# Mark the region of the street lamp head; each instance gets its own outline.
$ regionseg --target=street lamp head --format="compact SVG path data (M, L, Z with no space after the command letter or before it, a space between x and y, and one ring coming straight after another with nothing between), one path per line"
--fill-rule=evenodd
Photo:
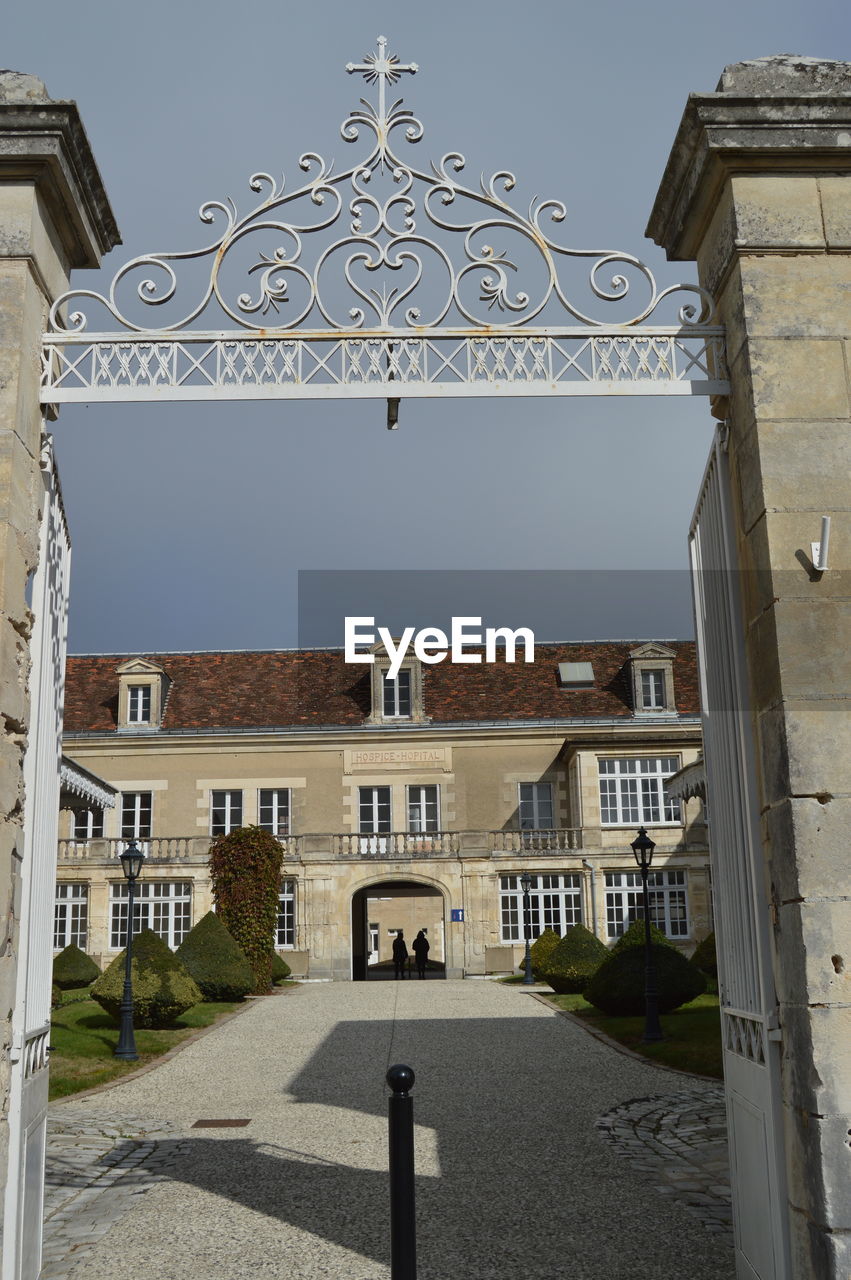
M140 874L145 860L145 855L134 840L121 852L120 858L124 875L127 880L131 882L135 881Z
M532 877L530 873L525 872L519 877L521 888L524 894L528 894L530 892L532 885Z
M656 845L647 835L645 828L642 825L639 829L637 837L631 844L632 849L637 863L642 870L646 870L650 866Z

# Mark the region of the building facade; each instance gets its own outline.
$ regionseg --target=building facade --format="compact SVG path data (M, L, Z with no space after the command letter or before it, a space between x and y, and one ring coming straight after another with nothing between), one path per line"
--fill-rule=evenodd
M667 793L666 780L699 757L700 737L694 646L689 642L537 645L534 662L427 665L408 659L392 680L381 652L371 665L346 663L341 650L77 656L67 659L65 752L116 791L115 807L62 814L56 906L55 948L75 942L105 965L125 943L127 919L126 889L117 855L131 838L143 845L148 857L139 886L139 918L174 947L213 904L207 862L212 837L254 823L275 833L285 848L276 943L297 974L320 979L361 979L388 957L396 930L427 930L433 959L452 977L514 969L525 949L522 873L531 873L530 934L583 922L605 941L613 941L640 912L641 880L629 846L641 824L656 842L650 908L658 925L687 952L712 928L706 819L700 801L681 802Z

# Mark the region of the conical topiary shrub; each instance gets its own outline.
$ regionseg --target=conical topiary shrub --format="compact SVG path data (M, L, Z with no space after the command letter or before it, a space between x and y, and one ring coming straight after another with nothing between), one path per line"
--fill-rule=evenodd
M627 946L619 951L613 950L592 976L583 993L586 1000L604 1013L614 1016L642 1015L645 1011L645 953L643 947ZM698 969L674 947L667 945L653 947L658 990L658 1008L660 1013L668 1012L694 999L705 991L705 979Z
M533 974L539 979L543 979L547 959L560 941L559 935L551 928L546 928L530 946L530 955ZM525 955L518 967L521 972L525 972Z
M645 944L645 926L642 918L634 921L615 943L611 950L611 955L632 947L644 948ZM651 942L655 945L668 947L676 950L670 939L651 921L650 928Z
M584 990L593 974L610 953L604 944L580 922L568 929L546 961L543 977L553 990L559 994L580 993Z
M715 932L713 931L699 943L691 958L691 962L708 978L717 983L718 974Z
M134 937L131 965L134 1026L141 1028L166 1026L202 999L201 991L184 966L163 941L148 928ZM125 955L122 951L92 986L91 995L112 1018L118 1021L124 985Z
M244 953L215 913L211 911L206 914L191 930L177 949L175 954L198 985L205 999L211 1001L240 1001L254 989L254 973Z
M100 976L100 969L96 963L76 945L71 943L54 958L52 980L62 990L89 985Z
M283 959L277 951L273 951L271 966L271 979L274 986L286 980L291 975L291 968Z

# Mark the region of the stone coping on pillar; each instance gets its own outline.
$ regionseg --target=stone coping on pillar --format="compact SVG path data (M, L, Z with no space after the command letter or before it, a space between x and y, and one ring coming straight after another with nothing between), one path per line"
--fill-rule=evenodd
M689 96L645 233L674 260L693 260L717 204L723 183L731 172L756 173L767 168L774 172L820 173L851 169L851 63L792 55L778 55L730 65L724 69L715 93Z
M32 75L0 69L0 181L32 183L37 187L61 240L71 268L98 268L103 255L121 242L118 227L76 103L51 100L43 83Z

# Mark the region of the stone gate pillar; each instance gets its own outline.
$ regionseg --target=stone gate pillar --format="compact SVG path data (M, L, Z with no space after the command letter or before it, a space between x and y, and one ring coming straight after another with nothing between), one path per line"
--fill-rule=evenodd
M9 1015L15 1004L19 939L28 922L20 919L20 880L23 791L22 763L29 721L28 695L30 618L25 591L37 562L40 509L44 490L40 473L42 422L39 395L41 337L51 302L68 288L71 268L98 266L102 256L120 239L75 103L50 101L44 85L33 76L0 70L0 935L0 1182L7 1168L7 1116L10 1062Z
M740 568L763 843L782 1043L783 1142L786 1158L792 1275L798 1280L846 1280L851 1271L851 947L851 701L851 640L848 563L851 546L851 381L851 64L782 55L726 67L715 93L690 97L657 198L647 233L674 259L697 259L702 283L720 299L720 321L726 326L732 394L717 416L727 417L738 560ZM832 516L828 571L815 573L810 556L823 516Z

